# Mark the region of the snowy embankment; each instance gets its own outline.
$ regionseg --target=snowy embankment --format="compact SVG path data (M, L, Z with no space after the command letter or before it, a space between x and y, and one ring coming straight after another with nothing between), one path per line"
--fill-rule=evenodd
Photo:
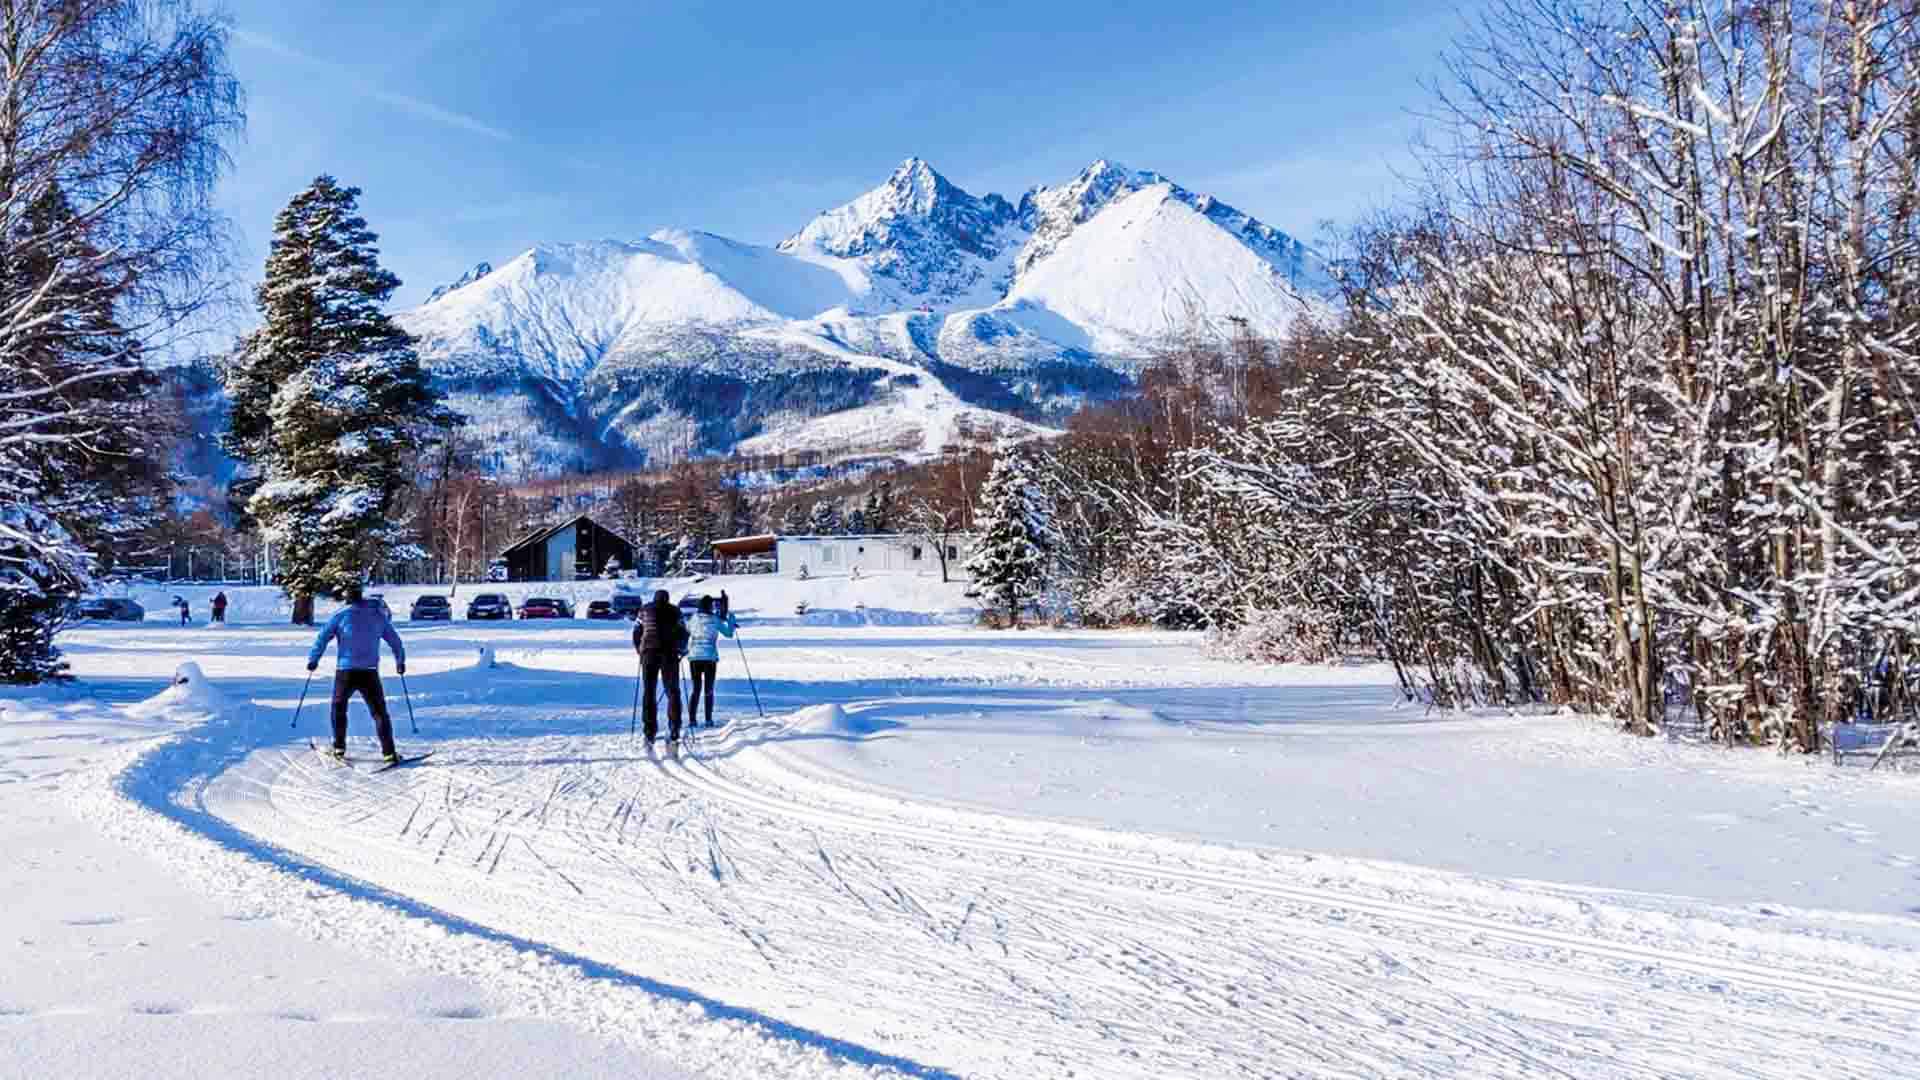
M769 575L741 575L538 583L462 583L456 588L446 585L373 586L367 591L383 596L399 622L407 621L413 599L423 595L451 596L455 623L464 621L466 605L476 594L504 594L516 607L529 596L567 599L581 619L590 600L609 600L616 590L651 593L665 588L676 602L684 595L727 591L736 613L763 624L868 625L964 624L975 620L978 604L966 596L966 582L942 582L937 574L871 573L855 579L844 574L818 576L804 581ZM223 592L229 600L227 621L230 625L287 623L292 604L278 587L195 585L135 585L112 590L113 594L129 596L146 608L148 623L179 623L174 597L187 599L193 624L202 625L210 619L212 596ZM316 617L323 620L339 605L324 598L316 603ZM808 613L798 614L804 602Z
M223 902L331 944L374 941L385 959L487 985L486 1015L554 1018L711 1075L917 1074L991 1077L1260 1075L1714 1076L1897 1075L1911 1060L1901 1035L1920 1008L1920 927L1911 916L1913 779L1619 739L1566 717L1442 719L1396 708L1379 668L1257 669L1204 658L1189 635L781 625L749 619L741 633L757 684L751 689L729 647L718 704L725 727L677 753L648 753L630 740L633 658L621 623L408 626L410 694L431 763L376 776L323 767L289 727L309 632L290 627L83 629L67 640L82 675L145 670L189 649L238 710L149 747L92 814ZM475 645L496 648L500 667L476 666ZM310 734L322 725L311 697L300 724Z

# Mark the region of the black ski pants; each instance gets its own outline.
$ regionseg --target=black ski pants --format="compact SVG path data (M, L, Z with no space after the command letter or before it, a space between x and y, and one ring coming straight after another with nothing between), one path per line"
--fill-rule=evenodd
M641 654L642 684L642 724L644 737L651 742L657 735L657 691L664 675L668 708L669 737L678 740L682 721L682 705L678 657L673 655L649 652Z
M392 726L379 673L373 670L338 670L335 677L331 706L331 718L334 749L344 752L346 744L348 701L356 691L361 695L374 719L378 738L383 754L396 754Z
M703 693L706 708L707 726L712 726L714 721L714 684L717 668L717 661L705 660L690 660L689 664L690 670L689 714L688 727L698 727Z

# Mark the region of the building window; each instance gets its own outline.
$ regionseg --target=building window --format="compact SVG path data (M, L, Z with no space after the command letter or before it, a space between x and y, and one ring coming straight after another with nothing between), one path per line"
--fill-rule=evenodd
M921 545L912 545L910 552L910 559L913 561L921 561L923 552Z
M834 546L828 545L823 545L821 551L821 561L823 565L829 565L835 562L836 550Z
M957 559L958 555L957 546L953 545L948 545L947 550L947 558L950 560Z

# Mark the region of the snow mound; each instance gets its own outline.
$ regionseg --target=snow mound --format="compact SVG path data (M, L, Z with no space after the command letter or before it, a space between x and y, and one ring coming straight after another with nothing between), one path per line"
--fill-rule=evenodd
M475 667L479 669L491 669L499 667L494 648L490 645L482 644L477 647L477 655Z
M1165 727L1180 723L1148 708L1127 705L1111 699L1101 699L1076 704L1060 710L1061 719L1069 724L1096 727L1110 734L1122 730L1136 730L1152 733L1164 732Z
M810 608L800 619L804 625L842 627L869 626L930 626L972 621L973 616L969 613L957 616L941 613L865 607L851 610Z
M197 662L187 661L176 668L172 682L165 690L143 701L127 707L126 714L138 719L180 719L221 716L232 710L235 703L207 679Z
M865 711L851 714L835 702L803 708L792 714L789 730L799 734L845 738L863 738L899 727L899 723L881 718L877 712Z
M18 698L0 698L0 722L37 723L54 723L77 715L97 712L100 706L83 687L73 683L48 683L34 688L33 696Z

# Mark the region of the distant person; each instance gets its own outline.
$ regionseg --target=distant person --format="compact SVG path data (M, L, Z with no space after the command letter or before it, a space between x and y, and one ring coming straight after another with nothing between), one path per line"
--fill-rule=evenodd
M223 591L217 593L211 602L212 622L224 625L228 601Z
M340 639L331 706L333 740L331 755L341 759L345 757L348 703L353 693L359 693L373 715L384 762L393 763L399 761L380 675L380 645L384 640L393 653L398 675L406 671L404 644L377 601L365 599L360 586L354 585L344 590L348 605L333 616L320 632L308 656L307 671L315 671L331 640Z
M711 595L701 595L696 613L690 621L688 629L689 639L688 653L691 681L688 706L688 727L698 727L703 691L706 708L706 727L714 726L714 685L717 669L719 636L734 637L738 621L728 612L724 591L717 611L715 600Z
M633 632L633 643L640 660L642 684L642 726L645 740L650 746L657 735L657 689L664 675L668 707L669 743L677 743L680 736L682 717L679 659L686 651L686 629L679 609L672 603L666 590L657 590L651 603L640 609Z
M190 609L189 602L183 597L177 599L180 615L180 623L183 627L190 624Z

